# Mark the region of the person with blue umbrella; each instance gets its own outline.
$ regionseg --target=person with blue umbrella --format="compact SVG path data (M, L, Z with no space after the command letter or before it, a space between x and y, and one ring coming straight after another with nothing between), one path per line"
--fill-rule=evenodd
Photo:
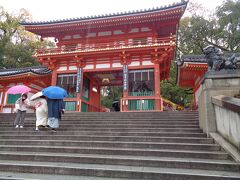
M56 128L59 128L59 122L61 119L61 114L64 113L65 105L63 99L63 98L67 97L67 93L64 89L57 86L51 86L42 90L43 95L47 97L48 113L48 120L47 124L52 130L52 131L56 132Z

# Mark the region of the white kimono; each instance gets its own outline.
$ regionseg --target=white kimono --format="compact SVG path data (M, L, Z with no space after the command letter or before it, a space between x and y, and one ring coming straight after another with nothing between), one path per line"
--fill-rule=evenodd
M48 115L47 101L43 98L39 98L35 100L36 117L36 127L41 126L39 125L45 126L47 125Z

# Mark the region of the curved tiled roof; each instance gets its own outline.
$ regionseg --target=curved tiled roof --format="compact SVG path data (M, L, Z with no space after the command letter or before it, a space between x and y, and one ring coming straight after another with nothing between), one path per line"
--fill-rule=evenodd
M178 7L184 5L186 6L188 2L189 1L181 0L181 2L176 3L166 6L157 7L153 8L129 11L127 12L114 13L98 15L91 16L87 16L76 18L65 19L57 20L44 21L32 22L21 22L21 25L41 25L54 24L72 22L76 22L88 20L94 20L104 18L116 17L121 16L126 16L131 15L144 13L153 12L170 9L173 8Z
M51 70L47 69L46 67L40 66L36 66L34 67L28 67L20 68L4 69L0 69L0 77L2 76L6 76L17 75L25 73L31 73L39 75L51 74Z
M181 58L181 64L179 62L178 65L179 65L183 64L185 62L200 63L207 63L207 61L205 57L205 55L183 55ZM233 56L231 55L235 54L236 58L237 56L238 61L240 61L240 53L239 53L227 53L223 55L228 57Z
M179 84L179 79L181 75L179 71L182 66L183 66L184 62L189 63L203 63L207 64L207 59L206 61L205 55L184 55L175 63L177 64L177 68L176 83ZM235 52L235 56L236 56L238 61L237 64L237 69L240 69L240 53L236 53ZM233 55L234 53L228 53L224 54L224 56L229 57Z
M207 63L207 62L204 55L183 55L181 59L185 62L196 62L203 63Z

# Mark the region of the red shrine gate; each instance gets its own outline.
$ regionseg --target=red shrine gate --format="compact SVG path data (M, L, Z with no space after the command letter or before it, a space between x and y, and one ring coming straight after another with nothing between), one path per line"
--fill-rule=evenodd
M41 36L41 38L54 37L57 42L57 47L49 49L38 49L35 56L40 63L52 70L51 84L60 86L64 88L68 91L69 97L65 99L68 110L85 111L100 111L101 107L100 100L100 90L101 86L123 86L123 96L121 100L121 111L152 111L163 111L162 100L160 93L160 81L168 78L169 76L171 62L174 56L176 45L176 34L179 21L185 10L187 2L182 2L171 6L139 11L124 13L65 20L46 22L40 22L22 23L27 30Z

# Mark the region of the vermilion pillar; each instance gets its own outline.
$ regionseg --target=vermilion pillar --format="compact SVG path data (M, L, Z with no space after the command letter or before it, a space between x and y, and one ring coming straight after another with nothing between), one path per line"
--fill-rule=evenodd
M49 60L48 64L48 68L52 71L52 75L51 84L52 86L56 86L57 82L57 71L56 60L50 59L49 57L48 61Z
M160 68L158 63L155 63L154 66L154 81L155 97L155 110L161 110L161 106L160 91Z
M0 112L3 112L4 102L5 104L5 99L7 95L6 93L7 89L5 85L3 88L2 94L2 98L0 100L1 104L0 108Z
M0 104L1 104L0 108L0 112L4 111L3 110L4 102L5 95L5 91L1 92L0 93L2 93L2 96L0 100Z
M193 106L193 110L196 110L197 108L196 95L196 89L194 89L193 96L194 94L193 101L194 99Z
M168 54L167 50L161 51L160 51L157 49L155 49L154 52L151 53L152 57L152 61L154 64L154 75L155 99L155 110L158 111L163 110L162 99L160 93L160 79L161 81L160 74L161 74L160 69L160 64L167 60L168 56ZM168 51L172 50L173 49L169 49Z
M52 86L56 86L57 82L57 70L55 69L53 70L52 71L52 75L51 84Z
M77 83L76 87L77 97L77 107L76 111L81 112L82 99L82 95L83 79L83 69L82 67L78 67L77 74Z
M127 101L128 93L128 65L126 64L124 65L123 66L123 102L124 100L123 104L123 108L122 111L127 111L128 109L128 104L127 106L128 102L127 103L128 99Z
M90 99L89 104L90 102L90 109L89 107L90 112L96 112L100 111L100 87L98 83L95 79L90 78L90 93L89 95Z
M76 111L81 112L82 100L82 95L83 79L83 69L86 65L86 64L82 57L75 56L74 59L75 61L76 59L76 64L78 69L77 70L77 85L76 89L77 95L77 107Z
M125 112L128 111L128 98L127 100L128 96L128 64L130 64L130 54L126 54L126 53L127 52L123 51L120 56L121 58L121 63L123 66L123 98L121 102L121 111Z

